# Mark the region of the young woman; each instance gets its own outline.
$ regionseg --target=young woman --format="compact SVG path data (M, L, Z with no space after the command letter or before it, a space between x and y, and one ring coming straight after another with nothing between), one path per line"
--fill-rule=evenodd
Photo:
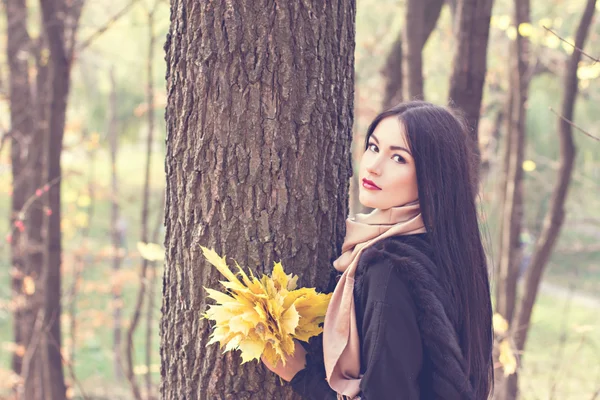
M419 101L402 104L378 115L368 129L359 174L359 202L375 211L348 220L342 254L333 264L341 274L325 318L322 354L308 354L297 342L295 354L283 365L266 366L291 384L306 399L412 400L417 399L488 399L493 383L492 344L492 315L487 267L478 224L475 200L477 179L473 171L472 144L463 124L446 108Z

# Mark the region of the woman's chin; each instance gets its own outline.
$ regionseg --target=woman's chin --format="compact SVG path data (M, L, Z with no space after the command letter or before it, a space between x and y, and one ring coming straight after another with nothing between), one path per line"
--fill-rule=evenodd
M374 208L372 209L378 208L376 202L366 194L364 194L361 189L361 192L359 192L359 201L361 205L367 208Z

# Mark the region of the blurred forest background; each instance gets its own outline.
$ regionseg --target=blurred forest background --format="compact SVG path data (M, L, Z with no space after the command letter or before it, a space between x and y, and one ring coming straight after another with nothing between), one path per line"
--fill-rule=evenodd
M0 199L2 238L0 245L0 397L13 398L29 374L34 375L40 363L30 362L41 340L31 337L29 349L15 338L42 323L32 314L17 323L14 316L23 305L22 295L32 299L41 288L41 264L27 272L15 267L14 244L29 234L31 246L44 218L46 233L57 227L62 235L62 255L52 281L61 285L48 288L43 298L58 305L51 292L60 295L61 353L67 398L132 399L132 379L145 399L157 397L160 378L159 329L164 232L163 213L165 182L165 66L163 46L170 22L168 1L147 0L106 0L83 3L75 38L69 38L72 51L69 60L70 86L63 137L48 135L46 143L32 135L20 142L10 135L16 113L37 110L36 97L30 93L29 101L11 103L11 71L18 71L33 82L46 72L53 44L42 40L42 20L54 10L41 10L37 1L4 0L0 6ZM600 79L600 27L597 16L592 22L577 73L579 92L572 122L585 131L573 130L576 153L566 205L565 221L545 269L533 312L526 350L521 354L511 341L503 341L503 319L495 319L499 341L498 376L509 372L518 362L520 399L600 399L600 194L600 144L593 136L600 137ZM517 160L522 176L522 222L517 239L520 253L515 283L529 289L522 281L549 208L560 165L559 115L565 88L564 79L579 23L589 1L532 0L529 20L515 26L513 0L495 0L490 24L486 77L479 127L482 168L481 200L486 244L494 274L501 270L500 232L506 212L502 183L506 178L504 149L507 137L512 45L518 37L527 40L529 60L523 75L529 84L525 108L526 138L513 147L523 152ZM354 141L359 145L369 122L390 100L398 69L397 47L405 22L407 0L357 0L356 20ZM451 2L444 5L423 49L422 71L425 100L446 105L455 41ZM62 141L61 173L50 167L46 175L33 175L43 157L53 157L51 148ZM27 28L29 44L14 54L9 50L20 28ZM16 151L31 161L21 178L12 176ZM60 178L61 212L52 207L52 192ZM18 178L30 183L27 191L18 190ZM15 213L15 196L22 196L20 212ZM25 11L27 17L25 25L18 22ZM50 221L58 215L58 226ZM48 82L61 78L46 76Z

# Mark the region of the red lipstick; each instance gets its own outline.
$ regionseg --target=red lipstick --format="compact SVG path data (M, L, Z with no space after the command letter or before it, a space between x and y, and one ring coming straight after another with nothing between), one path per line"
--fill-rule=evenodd
M362 186L367 189L370 190L381 190L375 183L365 178L362 181Z

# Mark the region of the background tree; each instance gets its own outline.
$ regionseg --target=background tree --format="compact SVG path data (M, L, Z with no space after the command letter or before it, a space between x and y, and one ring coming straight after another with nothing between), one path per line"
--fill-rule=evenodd
M13 241L13 295L18 305L15 309L15 341L22 350L13 354L13 369L24 378L17 391L18 395L31 399L63 399L66 392L62 370L60 323L61 310L60 301L60 183L60 156L68 90L70 63L73 53L74 39L83 2L76 1L69 4L41 2L43 30L35 40L30 37L27 27L28 10L25 1L8 0L4 3L7 11L8 41L7 52L10 68L11 132L12 142L13 186L17 191L12 204L13 224L17 233ZM29 63L31 59L35 68L35 79L30 78ZM43 209L46 214L46 236L42 236L44 219Z
M516 32L516 38L510 44L511 67L510 72L509 93L506 140L503 157L505 164L502 182L505 186L501 189L503 194L499 256L497 260L496 295L496 311L510 322L513 316L516 298L517 282L521 260L521 229L523 221L523 165L525 149L526 121L526 106L529 76L528 72L530 52L529 40L521 34L530 22L530 5L528 0L515 0L514 5L514 17L513 21Z
M452 72L450 79L449 99L452 104L463 112L470 131L475 143L479 143L478 130L482 99L487 66L487 52L491 13L492 13L493 0L458 0L456 8L456 48L453 61Z
M32 210L41 209L40 203L27 207L35 196L36 185L41 184L43 168L37 169L32 165L37 161L43 161L42 154L43 132L36 129L35 108L32 109L34 88L44 87L43 83L32 82L29 76L29 56L32 48L41 52L41 43L34 47L27 28L27 8L24 0L6 0L4 3L7 26L12 26L7 32L7 57L9 69L10 129L12 180L11 229L10 233L12 276L12 296L16 303L13 326L15 343L21 350L13 353L12 367L16 374L23 376L22 384L18 389L18 393L26 398L37 399L43 396L42 377L42 357L43 351L36 341L31 347L33 330L41 303L40 278L43 261L36 264L28 263L33 258L43 254L43 243L39 228L26 229L26 207ZM37 97L38 109L44 110L45 90ZM32 211L28 217L40 224L38 212ZM44 67L40 78L46 75ZM38 124L46 122L42 119Z
M172 5L172 25L166 46L168 63L166 244L167 254L164 281L163 315L161 324L162 398L236 398L240 399L295 398L288 385L280 385L279 380L258 363L241 364L238 354L222 355L217 345L206 347L210 331L208 322L198 317L208 304L202 286L217 287L219 273L203 260L199 245L214 247L216 251L260 272L270 272L274 261L281 260L287 271L299 274L302 285L326 289L331 273L330 264L341 247L347 210L353 95L353 70L355 5L353 1L265 2L240 2L232 9L216 1L197 8L194 0L177 0Z
M45 143L47 163L45 181L54 183L49 189L46 201L48 209L52 211L48 217L45 229L47 233L44 256L44 295L43 318L44 334L42 340L46 344L47 354L44 360L44 374L45 398L52 400L64 399L66 395L63 371L61 327L61 264L62 252L61 207L60 192L62 175L61 170L61 157L70 82L70 74L75 42L75 35L84 0L69 2L59 0L52 2L40 0L44 31L47 39L49 52L51 90L48 127Z
M420 89L411 89L421 93L416 94L423 99L422 65L417 65L414 67L407 66L403 73L403 61L404 59L402 50L403 36L412 43L411 50L418 53L416 57L406 61L407 64L413 62L422 64L422 51L435 27L439 18L442 7L444 4L444 0L428 0L424 2L424 10L419 11L418 5L416 10L414 11L407 6L405 21L406 26L396 38L387 57L385 66L382 72L386 80L383 104L383 109L387 109L399 103L403 100L403 82L412 79L409 72L413 72L416 80L422 80L415 85ZM412 14L418 10L422 15L423 19L419 22L416 15ZM413 24L417 27L414 31L408 28ZM423 38L418 38L420 33ZM408 3L412 4L413 0ZM406 78L402 79L405 74Z
M117 111L118 105L117 92L114 69L110 69L110 80L111 92L110 90L107 124L107 134L109 143L110 151L111 211L110 217L112 248L112 267L115 277L121 272L124 255L125 230L123 220L120 215L119 194L118 159L119 151L119 133L117 123ZM122 286L118 280L114 284L112 289L113 299L112 305L113 309L113 346L112 350L114 357L114 373L117 380L123 379L125 375L123 370L122 351Z
M140 239L142 243L148 243L150 238L149 223L150 192L151 178L152 152L154 141L154 110L153 57L155 44L154 23L154 17L159 2L157 0L148 12L148 21L149 39L147 63L147 86L146 93L148 128L146 140L146 154L143 191L142 196L141 224ZM133 354L134 350L134 334L140 320L144 303L148 289L148 268L151 261L143 257L141 261L140 276L140 286L132 319L127 331L126 355L127 367L127 377L131 385L133 394L136 400L141 400L141 393L134 372ZM145 375L147 396L151 396L152 382L150 372L151 353L149 348L151 338L150 334L152 321L148 318L147 332L146 363L148 370ZM155 273L151 270L150 274Z

